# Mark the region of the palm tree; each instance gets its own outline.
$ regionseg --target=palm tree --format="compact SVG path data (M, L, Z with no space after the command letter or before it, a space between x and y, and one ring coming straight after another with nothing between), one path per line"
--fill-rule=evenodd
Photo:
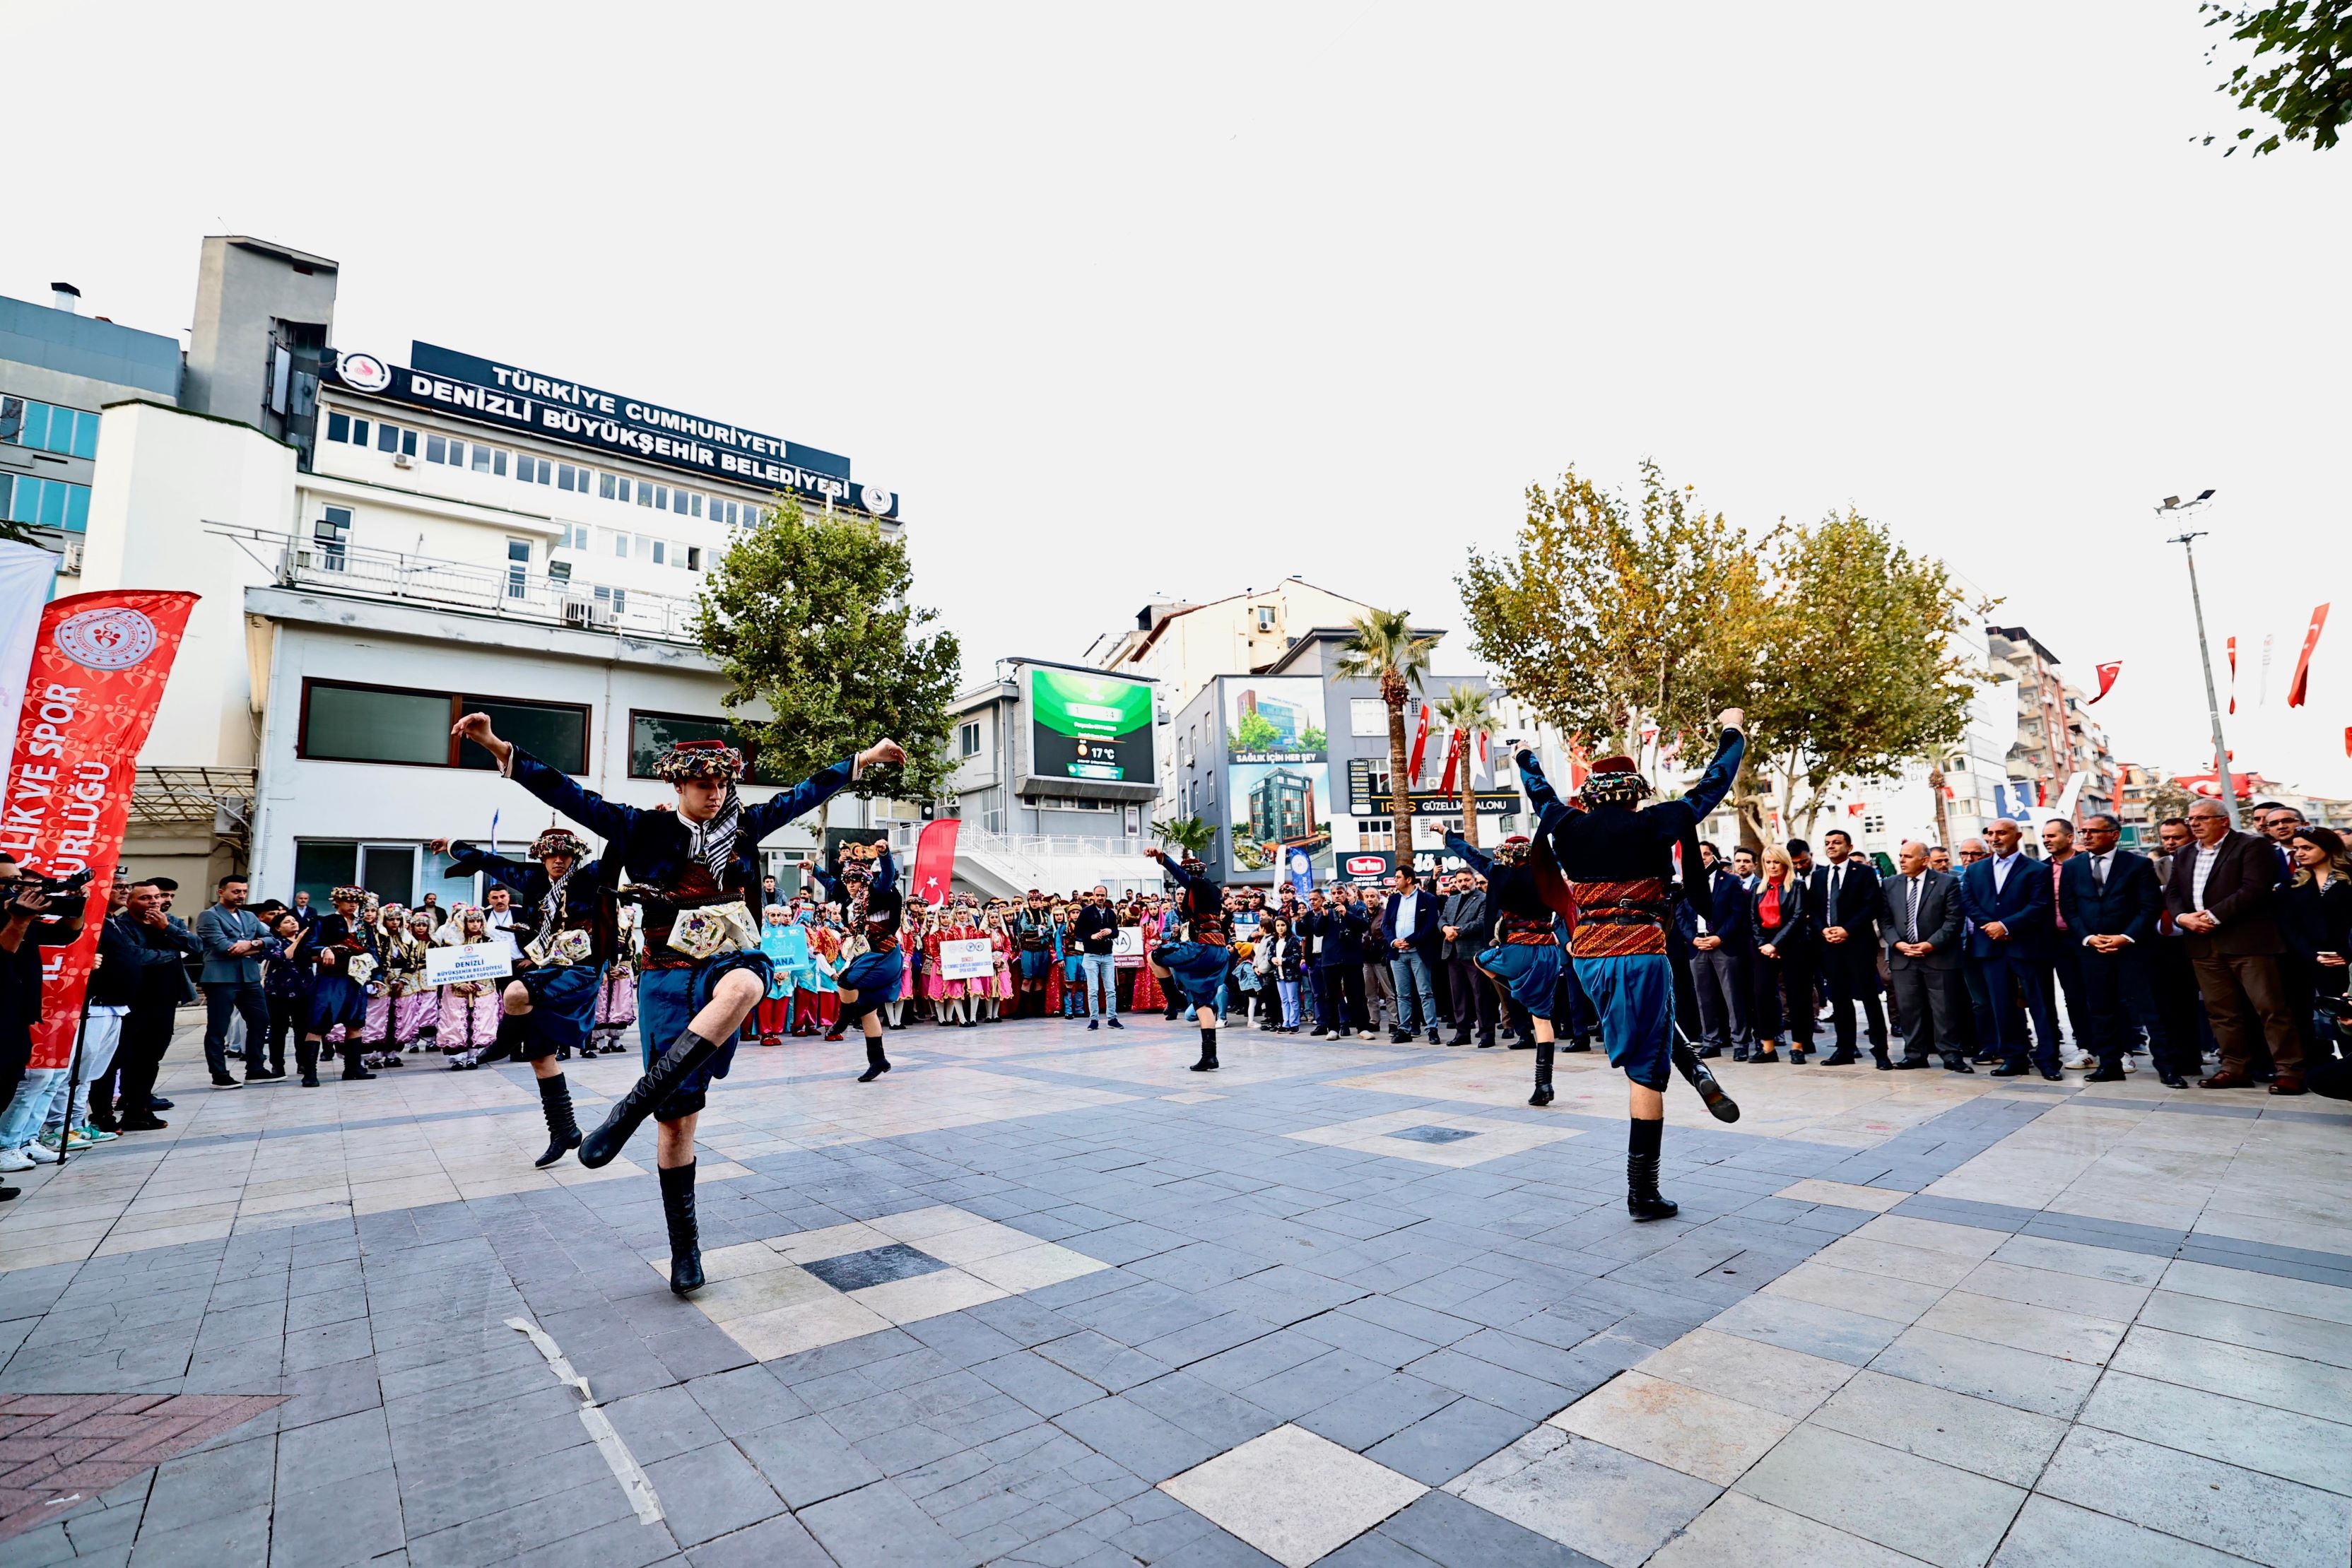
M1497 725L1492 692L1456 684L1433 707L1437 719L1450 731L1458 731L1465 737L1459 781L1465 818L1462 835L1470 845L1477 848L1479 841L1472 770L1476 746L1480 737L1493 734Z
M1403 713L1412 691L1420 687L1436 639L1413 635L1408 625L1409 612L1376 610L1352 622L1353 634L1343 647L1334 673L1344 678L1376 680L1388 711L1392 812L1398 867L1412 866L1411 781Z
M1152 821L1151 831L1164 842L1174 846L1181 851L1198 855L1208 848L1214 837L1214 828L1202 817L1195 816Z

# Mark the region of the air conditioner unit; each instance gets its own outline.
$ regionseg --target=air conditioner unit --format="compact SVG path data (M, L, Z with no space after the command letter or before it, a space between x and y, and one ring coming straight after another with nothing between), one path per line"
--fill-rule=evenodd
M594 603L590 608L590 624L594 627L610 628L617 625L618 615L609 603Z
M79 576L83 569L84 545L81 541L69 541L64 544L62 560L58 574L68 576Z
M398 452L394 455L394 465L398 468L413 468L415 465L415 459L410 455L404 452Z
M590 601L567 600L562 606L563 620L568 626L585 627L592 624L594 608Z
M316 552L310 549L297 548L289 551L293 570L299 571L315 570L317 564Z

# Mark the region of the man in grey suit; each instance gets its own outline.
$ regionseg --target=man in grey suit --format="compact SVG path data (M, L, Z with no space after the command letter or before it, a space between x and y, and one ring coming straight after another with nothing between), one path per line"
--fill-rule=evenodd
M1496 1044L1498 1001L1494 988L1475 963L1475 955L1491 943L1494 919L1488 912L1489 897L1470 871L1454 873L1452 889L1443 903L1439 918L1444 939L1441 956L1446 969L1454 1030L1447 1044L1456 1046L1469 1043L1474 1019L1477 1027L1477 1047L1491 1048Z
M1905 1029L1905 1057L1893 1065L1899 1070L1919 1070L1931 1064L1931 1051L1941 1055L1948 1071L1972 1072L1961 1045L1966 1039L1959 990L1963 919L1957 877L1929 867L1927 845L1909 840L1900 846L1897 876L1881 882L1878 926L1886 952L1890 982Z
M241 1016L245 1024L245 1082L283 1078L283 1071L271 1071L263 1060L269 1031L268 1009L260 984L260 961L268 939L260 921L245 906L247 891L247 878L234 874L223 877L216 887L216 903L198 915L194 933L204 956L201 981L207 1005L207 1026L205 1049L214 1089L239 1089L243 1083L229 1072L225 1051L232 1014Z

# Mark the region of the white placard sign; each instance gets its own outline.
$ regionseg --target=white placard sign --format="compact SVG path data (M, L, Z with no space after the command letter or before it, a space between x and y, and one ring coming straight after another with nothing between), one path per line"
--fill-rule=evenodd
M942 940L940 946L940 975L944 980L964 980L992 977L994 971L992 941L985 937Z
M465 982L506 978L512 973L513 951L501 943L491 941L456 946L437 946L427 950L425 984L435 987Z
M1113 952L1115 956L1140 958L1144 956L1142 931L1140 925L1123 925L1117 928Z

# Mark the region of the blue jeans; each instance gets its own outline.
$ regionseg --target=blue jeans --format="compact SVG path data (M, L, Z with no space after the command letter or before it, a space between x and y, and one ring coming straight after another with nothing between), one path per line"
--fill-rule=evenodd
M1393 954L1389 963L1396 990L1395 1027L1407 1033L1437 1030L1438 1022L1433 979L1426 961L1420 952L1409 948ZM1416 1016L1416 997L1418 1023L1412 1021Z
M1087 1018L1114 1016L1117 1010L1117 996L1115 979L1115 955L1085 954L1081 956L1085 977L1084 998Z
M53 1097L63 1091L68 1073L68 1068L46 1069L27 1068L11 1101L0 1117L0 1149L16 1149L31 1144L42 1129Z
M1276 988L1281 1003L1283 1026L1288 1029L1297 1029L1301 1019L1300 997L1300 982L1294 979L1276 979Z

